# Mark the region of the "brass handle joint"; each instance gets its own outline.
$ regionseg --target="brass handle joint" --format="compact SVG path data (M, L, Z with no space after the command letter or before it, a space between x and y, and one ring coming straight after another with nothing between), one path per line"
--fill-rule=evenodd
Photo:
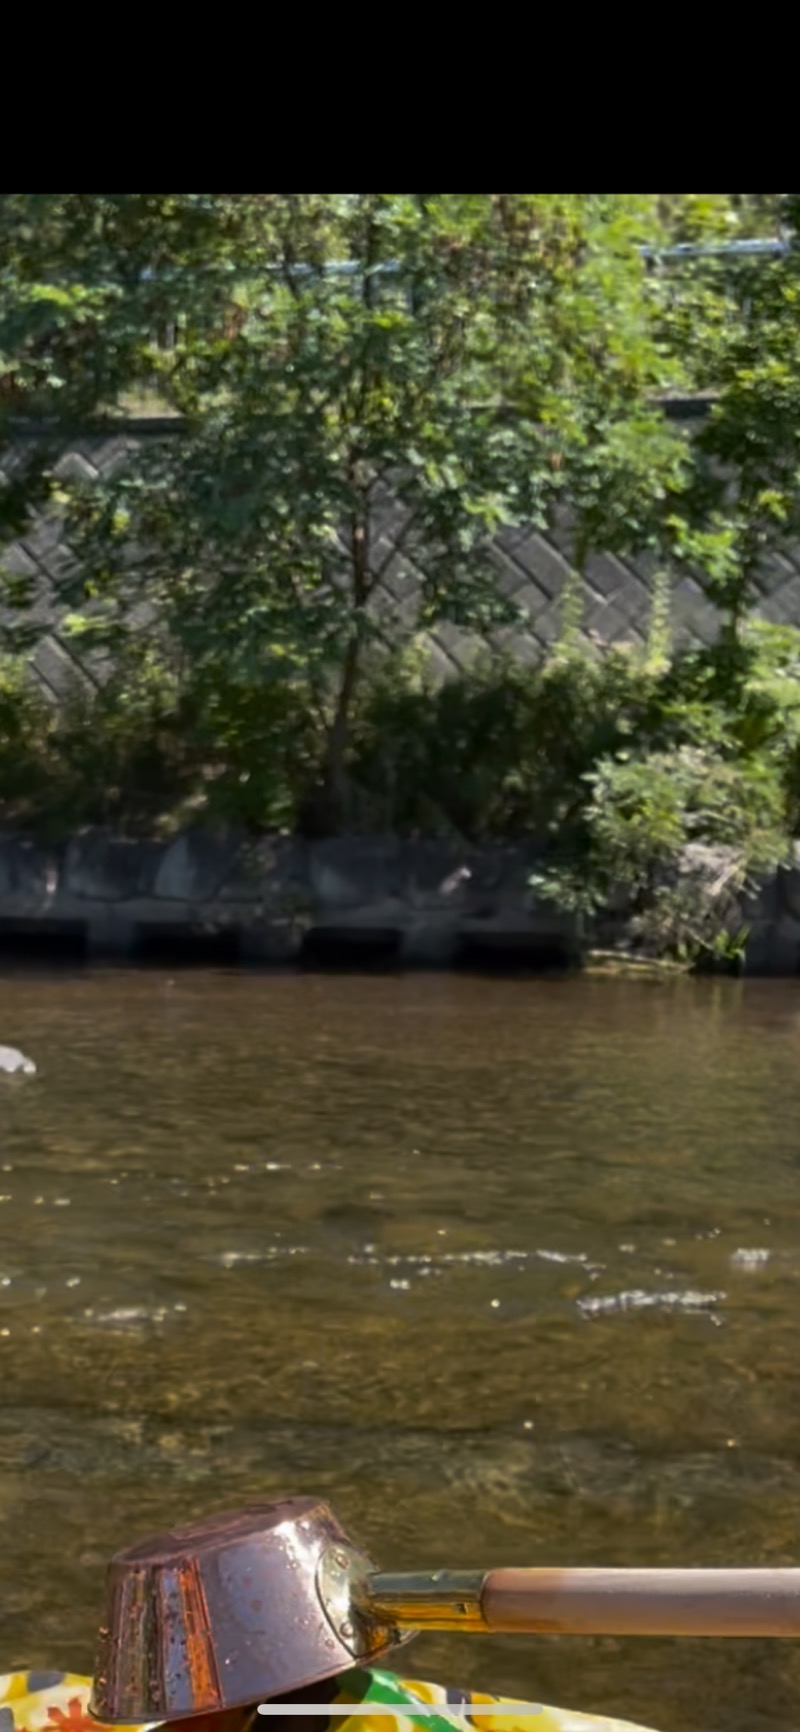
M363 1610L383 1622L405 1628L483 1631L487 1628L482 1607L482 1597L485 1575L479 1571L440 1571L419 1573L376 1573L367 1577L363 1584L365 1595Z

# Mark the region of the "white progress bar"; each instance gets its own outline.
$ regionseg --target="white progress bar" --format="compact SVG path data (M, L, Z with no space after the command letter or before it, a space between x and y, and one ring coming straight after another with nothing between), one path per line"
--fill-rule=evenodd
M415 1718L419 1716L455 1716L475 1718L494 1717L511 1718L526 1717L543 1714L542 1705L519 1703L476 1704L472 1703L442 1704L428 1704L412 1702L393 1705L363 1702L355 1704L294 1703L290 1704L270 1703L260 1704L256 1712L263 1717L306 1716L387 1716Z

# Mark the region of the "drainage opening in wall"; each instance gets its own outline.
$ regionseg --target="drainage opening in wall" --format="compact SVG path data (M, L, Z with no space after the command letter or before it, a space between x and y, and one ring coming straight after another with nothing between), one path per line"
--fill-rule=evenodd
M453 964L456 969L465 972L504 975L526 975L548 973L562 973L574 966L574 955L566 937L521 933L481 934L463 933L458 936Z
M303 966L312 969L346 972L389 971L399 967L402 937L400 930L388 928L367 928L359 929L328 927L315 927L306 932L303 938L300 959Z
M84 921L48 920L0 919L0 966L5 963L75 964L85 962L88 952L88 928Z
M198 967L237 967L241 961L239 931L228 929L214 931L175 925L159 924L154 926L140 925L133 944L132 959L140 965L167 968Z

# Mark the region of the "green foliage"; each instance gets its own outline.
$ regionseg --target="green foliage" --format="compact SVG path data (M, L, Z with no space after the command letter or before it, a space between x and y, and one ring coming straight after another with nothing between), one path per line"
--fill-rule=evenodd
M0 543L23 532L34 508L62 511L73 558L58 590L62 632L80 639L102 682L77 685L57 711L29 684L22 659L47 625L34 578L5 574L0 681L0 818L64 829L91 821L146 832L194 819L250 828L381 829L540 842L549 853L540 884L590 919L613 895L626 898L648 947L680 955L730 954L741 941L740 899L800 830L800 634L752 622L767 559L800 536L800 249L771 262L713 257L675 263L662 249L797 229L798 195L208 195L0 195L0 448L16 441L0 487ZM489 543L503 524L550 524L569 508L573 570L561 596L562 640L534 672L488 655L443 687L430 681L417 646L430 626L447 620L485 637L518 617L498 583ZM593 551L649 549L658 572L645 651L581 648L586 563ZM59 475L55 461L78 426L147 399L181 431L132 443L110 475ZM672 575L688 569L700 579L721 623L717 641L702 652L673 649L670 609ZM665 394L705 391L712 410L689 436L661 413Z
M614 651L600 661L566 645L537 670L524 669L503 658L484 658L467 675L438 686L411 675L403 661L386 664L366 688L355 724L349 767L362 827L455 834L472 841L571 835L585 803L584 774L601 754L623 740L644 700L644 689L631 674L630 657Z
M56 718L52 707L31 681L24 660L5 656L0 659L0 799L5 812L24 821L47 802L47 792L53 771L51 745Z
M257 832L295 826L319 762L320 739L299 696L287 685L276 683L269 693L192 675L181 681L146 650L138 655L132 645L105 683L95 686L76 681L55 707L32 682L24 658L5 658L0 667L0 822L63 835L86 823L106 826L120 833L146 834L171 832L186 822L229 825Z
M535 671L489 658L444 687L431 684L418 652L367 662L348 744L349 825L356 830L535 843L546 851L536 888L594 923L610 905L624 906L647 952L690 960L733 957L744 941L743 899L784 860L800 825L800 631L754 626L741 644L673 655L614 650L594 657L563 644ZM180 679L144 650L121 659L105 686L79 689L57 710L27 680L22 660L0 668L0 819L59 835L94 822L128 833L169 833L188 821L257 831L304 828L325 742L325 721L308 708L302 675L253 684L225 679L225 667L187 666Z
M58 428L153 389L182 420L182 436L134 446L120 470L96 483L60 482L76 563L61 592L73 621L120 656L131 633L140 638L144 602L159 651L175 666L187 659L207 683L225 660L224 683L252 688L301 673L324 736L320 774L332 821L342 822L349 808L345 766L359 683L376 643L401 646L418 627L446 619L479 631L515 621L489 558L489 538L504 522L544 523L567 496L576 512L576 561L581 565L591 545L657 544L666 505L683 486L685 447L650 401L663 381L663 358L649 311L645 266L636 248L655 231L647 195L0 195L0 357L9 403ZM401 600L404 564L425 575L418 614ZM393 553L379 533L389 489L394 497ZM383 583L389 561L400 592L395 604ZM7 494L6 517L18 524L21 498ZM48 466L39 450L39 486Z
M631 658L627 709L619 714L618 742L583 771L586 794L575 833L559 832L559 856L538 878L539 888L562 906L591 917L622 896L648 949L695 960L702 955L729 956L744 942L741 905L764 877L789 860L791 839L799 825L800 631L755 623L739 643L723 642L710 650L687 652L657 666ZM603 685L614 664L610 657L599 675Z
M318 773L323 744L321 726L307 706L304 682L285 678L249 683L231 679L225 666L210 667L205 662L190 674L183 702L185 717L181 733L184 749L195 770L194 816L213 824L240 826L254 833L298 828Z
M673 391L707 393L710 411L693 436L681 492L666 503L664 544L677 564L691 570L702 582L728 636L740 636L748 613L757 602L770 557L796 542L800 526L800 249L795 241L780 258L714 256L655 264L650 278L651 312ZM685 238L708 243L760 230L762 216L774 236L783 218L796 235L797 200L776 195L698 195L669 195L684 200Z
M105 686L95 687L76 680L56 708L33 683L23 658L5 658L0 669L0 820L45 831L66 831L83 823L107 824L119 829L148 830L164 812L178 808L186 789L181 709L175 693L159 669L149 665L119 667Z

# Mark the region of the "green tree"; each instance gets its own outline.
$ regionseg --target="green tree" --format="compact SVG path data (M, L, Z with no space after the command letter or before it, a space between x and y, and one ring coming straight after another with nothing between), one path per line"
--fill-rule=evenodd
M667 355L673 389L706 394L709 411L692 439L689 482L670 524L673 561L694 570L721 616L721 646L731 678L735 678L748 615L758 601L770 558L795 543L800 525L800 251L787 238L798 232L799 200L793 195L666 195L679 198L694 241L713 243L724 237L719 226L735 219L747 228L768 215L771 234L784 233L785 251L775 258L713 256L660 264L650 279L654 325Z
M7 454L0 487L0 541L22 532L33 509L45 506L60 491L54 469L67 438L96 418L119 408L129 398L149 391L180 358L179 346L165 351L164 338L175 333L179 321L190 330L197 310L198 285L202 281L202 318L223 317L229 295L223 241L227 226L211 195L16 195L0 195L0 448ZM10 598L22 605L26 598L19 584Z
M146 604L163 653L187 658L204 679L247 692L301 678L325 736L320 792L323 822L347 815L347 741L365 660L375 639L401 646L419 629L444 618L481 632L513 621L490 556L490 536L505 522L543 524L566 497L573 507L577 564L592 546L660 542L666 504L680 488L685 449L650 402L664 378L663 356L652 331L640 244L654 233L649 195L6 195L0 219L10 234L0 341L16 399L55 425L148 388L182 417L182 435L130 451L125 466L95 490L71 488L69 532L80 563L66 591L72 626L118 647ZM409 572L424 578L419 608L403 599Z

